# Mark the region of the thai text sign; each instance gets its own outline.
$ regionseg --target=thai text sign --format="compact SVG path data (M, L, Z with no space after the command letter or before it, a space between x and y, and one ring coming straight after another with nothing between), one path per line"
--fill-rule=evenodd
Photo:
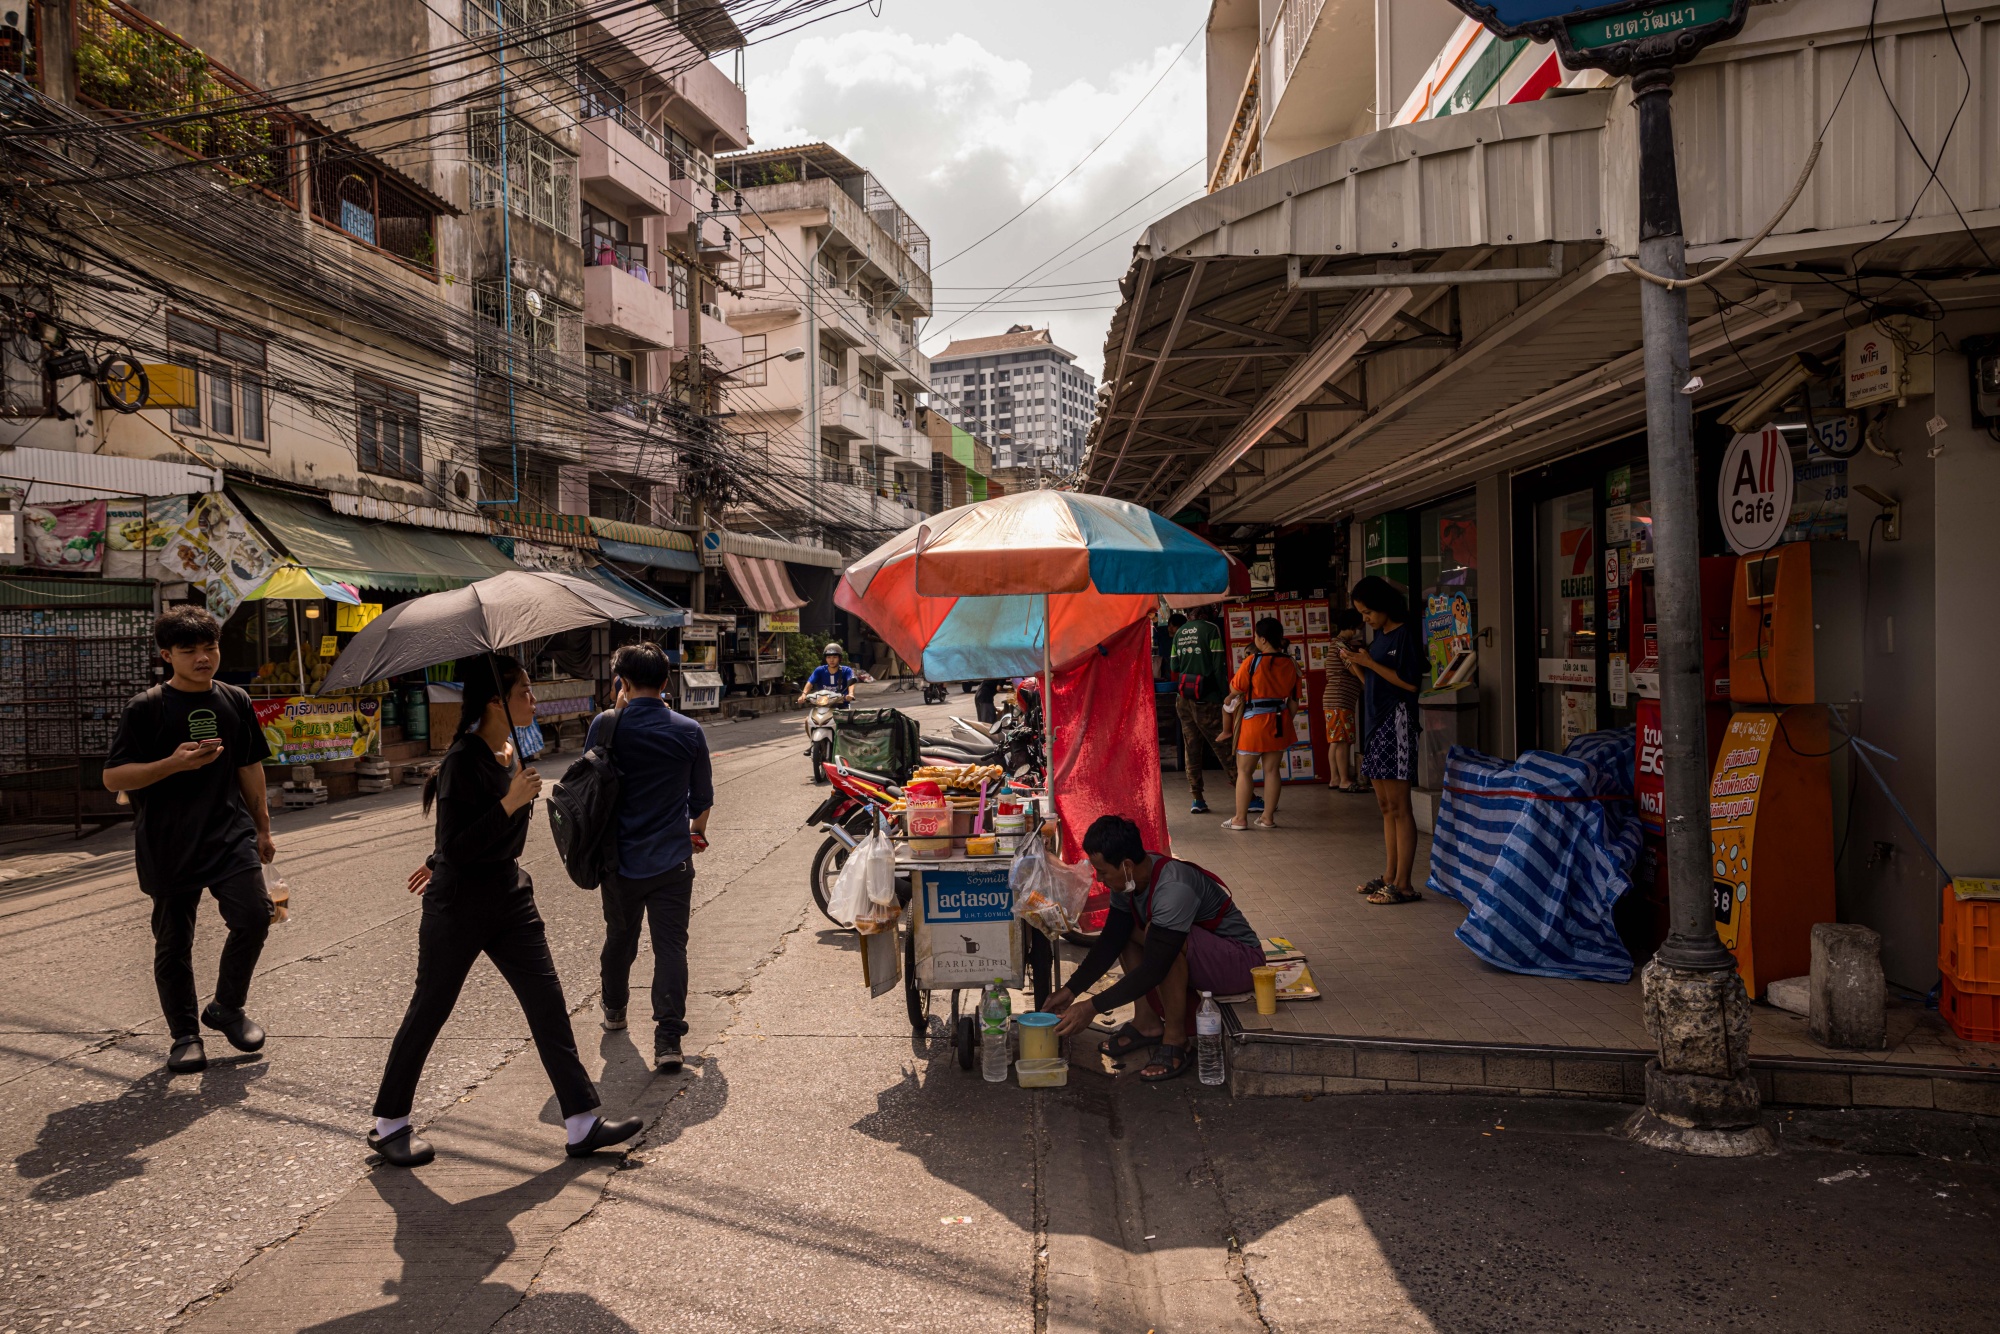
M267 763L281 765L334 762L354 758L370 752L379 733L379 698L369 697L328 697L294 696L252 702L257 719L271 753Z

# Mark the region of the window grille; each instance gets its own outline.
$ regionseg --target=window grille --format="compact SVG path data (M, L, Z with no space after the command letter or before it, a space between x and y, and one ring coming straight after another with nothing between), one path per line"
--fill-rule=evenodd
M510 115L507 124L507 167L508 205L513 213L570 241L578 240L577 159L520 117ZM499 208L502 199L499 141L499 119L496 105L475 108L469 113L468 144L472 208Z
M512 288L513 339L511 369L516 382L554 390L577 371L582 351L582 313L540 293L531 304L527 290L517 285ZM509 344L504 330L507 307L505 282L497 279L479 283L474 290L474 313L497 329L489 341L481 340L476 361L482 371L503 377L509 373Z
M510 60L523 54L555 69L564 66L574 55L578 22L574 0L463 0L463 26L467 36L475 40L496 38L504 31L507 38L507 54Z
M743 365L736 378L738 385L745 387L760 387L768 384L769 362L763 360L768 354L768 335L744 335L741 341Z

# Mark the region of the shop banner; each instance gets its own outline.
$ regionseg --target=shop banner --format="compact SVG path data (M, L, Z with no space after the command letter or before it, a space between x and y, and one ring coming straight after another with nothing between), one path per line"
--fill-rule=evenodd
M380 697L327 697L295 696L252 701L257 720L272 753L266 764L281 765L333 762L355 758L371 752L379 735Z
M103 568L107 506L102 500L51 505L26 505L21 512L22 549L27 566L70 572L97 573Z
M188 519L190 510L187 495L146 498L131 498L107 501L107 548L112 551L132 552L143 551L157 552L163 549Z
M265 581L278 558L254 533L240 511L223 493L213 493L200 496L192 505L187 520L166 543L160 554L160 579L183 579L203 586L208 610L220 621L226 620L241 600Z

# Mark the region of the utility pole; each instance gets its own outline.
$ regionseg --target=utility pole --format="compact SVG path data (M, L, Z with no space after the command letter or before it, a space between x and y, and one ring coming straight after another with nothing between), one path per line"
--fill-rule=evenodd
M1700 599L1698 465L1693 442L1686 290L1641 280L1640 289L1656 577L1660 702L1664 744L1665 834L1672 931L1642 973L1646 1024L1658 1053L1646 1066L1646 1106L1628 1127L1635 1138L1661 1147L1728 1156L1758 1152L1769 1144L1760 1124L1760 1095L1748 1067L1749 1003L1733 956L1721 944L1714 920ZM1632 76L1639 140L1639 266L1671 280L1687 276L1671 116L1672 66L1651 66Z
M699 259L702 218L698 213L688 233L689 340L686 354L688 406L697 424L694 428L701 437L696 447L706 450L709 425L703 391L702 362L702 267ZM708 461L702 458L694 469L683 464L683 478L695 477L703 483L693 488L691 518L699 548L707 523L706 477L709 471ZM691 605L695 612L706 612L706 564L699 564L691 579Z
M1660 707L1664 737L1665 832L1671 933L1642 972L1644 1019L1657 1053L1646 1065L1646 1105L1627 1122L1627 1135L1648 1146L1701 1155L1735 1157L1766 1151L1772 1143L1760 1120L1759 1092L1748 1068L1750 1007L1732 954L1721 945L1714 919L1700 601L1698 460L1693 443L1686 289L1669 283L1687 276L1670 103L1675 68L1708 44L1736 36L1748 15L1749 0L1730 0L1726 6L1651 7L1629 0L1584 7L1551 19L1542 0L1451 0L1501 38L1554 42L1565 67L1593 67L1630 77L1637 123L1639 191L1638 266L1661 281L1638 282L1643 343L1658 626Z

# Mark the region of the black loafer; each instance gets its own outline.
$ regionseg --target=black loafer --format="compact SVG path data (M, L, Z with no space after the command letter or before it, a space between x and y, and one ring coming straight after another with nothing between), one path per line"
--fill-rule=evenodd
M198 1035L174 1039L167 1063L168 1072L175 1074L195 1073L205 1070L208 1064L202 1039Z
M218 1031L239 1051L255 1052L265 1044L266 1032L242 1010L227 1013L212 1003L202 1013L202 1023Z
M385 1138L372 1131L367 1136L368 1146L392 1166L411 1168L430 1163L435 1156L433 1147L425 1140L415 1135L411 1127L406 1127Z
M683 1057L679 1036L661 1036L656 1038L655 1049L655 1064L658 1071L667 1073L679 1072L683 1067Z
M643 1127L643 1122L638 1118L609 1121L599 1117L582 1140L565 1146L569 1157L585 1157L594 1154L597 1150L624 1142L638 1134Z

